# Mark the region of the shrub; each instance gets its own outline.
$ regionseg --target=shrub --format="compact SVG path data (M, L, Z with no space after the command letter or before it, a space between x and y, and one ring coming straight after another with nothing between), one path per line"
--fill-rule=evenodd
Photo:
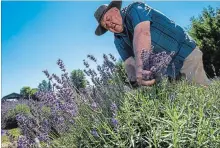
M71 77L71 81L72 83L76 88L78 90L82 88L85 88L86 86L86 80L85 75L82 70L78 69L79 70L74 70L71 72L71 76L69 77Z
M220 57L219 59L220 53L220 9L219 7L215 9L209 6L208 8L204 8L202 14L197 17L192 17L191 20L191 24L189 29L188 30L190 35L196 40L197 44L203 53L203 61L205 70L210 77L212 78L215 76L220 76Z
M22 115L18 115L16 118L21 129L23 136L19 137L18 141L18 145L22 147L30 147L35 146L39 144L38 140L46 144L46 145L50 144L51 139L59 137L63 134L68 131L74 120L72 119L78 114L77 103L81 103L76 100L77 94L65 69L63 62L59 59L57 62L58 65L63 72L61 78L54 74L50 75L48 71L46 70L43 71L47 77L54 87L54 91L39 91L35 94L39 100L38 102L30 100L29 106L30 106L32 115L28 116Z

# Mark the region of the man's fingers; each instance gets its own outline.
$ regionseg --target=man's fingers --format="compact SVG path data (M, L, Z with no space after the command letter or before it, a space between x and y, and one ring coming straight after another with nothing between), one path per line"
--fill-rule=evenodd
M152 73L151 71L144 70L143 69L142 74L148 75Z
M137 82L140 86L141 85L142 79L142 77L137 77Z
M151 79L153 80L146 81L142 80L141 84L146 86L150 86L154 84L156 82L155 79Z

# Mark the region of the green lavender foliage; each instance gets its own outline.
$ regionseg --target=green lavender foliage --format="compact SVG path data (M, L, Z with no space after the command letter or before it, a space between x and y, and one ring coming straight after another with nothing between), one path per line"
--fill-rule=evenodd
M171 83L165 78L162 82L151 87L141 87L137 89L129 89L125 94L118 98L121 102L121 104L116 104L118 108L117 112L112 111L110 105L109 107L112 117L102 113L106 112L100 108L92 108L89 105L83 104L79 107L79 116L75 120L75 129L74 126L68 134L54 141L54 146L75 147L120 147L124 148L159 147L172 147L176 148L181 147L220 147L220 121L219 117L220 113L219 109L220 107L220 89L220 80L215 80L210 87L206 88L195 84L190 84L183 80L173 83ZM106 90L104 85L102 89ZM109 89L106 93L111 92Z

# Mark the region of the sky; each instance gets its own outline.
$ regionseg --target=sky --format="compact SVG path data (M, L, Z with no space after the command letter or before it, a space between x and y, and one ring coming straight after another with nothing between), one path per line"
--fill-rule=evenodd
M108 32L102 36L96 36L94 33L97 26L97 23L94 17L94 12L100 5L108 3L110 1L71 1L67 2L55 1L56 2L42 1L35 2L27 1L20 2L4 1L1 4L1 55L1 72L2 70L1 77L1 97L14 92L19 93L21 88L25 86L29 86L36 89L40 82L46 78L42 71L46 69L51 73L59 74L61 73L56 63L59 58L62 59L69 73L75 69L84 69L83 59L87 59L87 55L90 54L94 55L99 61L101 61L103 53L107 54L112 53L116 58L120 58L113 41L113 33ZM205 1L198 2L184 1L186 2L166 1L161 2L157 1L144 1L150 6L160 11L182 27L188 27L190 24L190 18L193 16L197 16L202 13L203 8L209 5L215 8L220 6L220 2L217 1L213 2ZM133 2L131 1L122 2L124 7Z

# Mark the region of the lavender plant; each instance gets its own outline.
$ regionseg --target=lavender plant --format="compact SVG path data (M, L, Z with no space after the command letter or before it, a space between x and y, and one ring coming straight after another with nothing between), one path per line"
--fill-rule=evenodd
M22 136L18 143L20 145L24 144L24 146L28 144L29 146L36 145L36 141L45 142L48 146L51 140L60 136L66 132L68 132L70 128L74 122L74 117L76 117L78 113L77 103L79 103L76 99L76 91L73 86L63 63L60 59L56 62L63 73L61 74L61 78L54 74L50 75L47 70L43 71L49 80L52 84L54 88L52 91L38 91L35 95L39 98L39 102L33 101L28 102L31 109L31 116L17 115L17 120L22 131Z
M97 68L95 71L95 69L91 69L90 66L86 60L84 60L84 64L86 68L84 71L86 75L90 77L94 85L93 87L90 87L92 91L91 90L90 96L94 102L96 102L101 109L103 110L103 114L104 114L108 117L112 116L111 115L111 111L109 110L112 101L118 103L116 104L120 104L123 99L123 96L126 91L126 89L123 81L119 76L117 72L116 62L116 58L111 54L110 53L108 57L106 54L103 54L103 64L98 64L96 59L94 56L90 55L87 56L89 60L90 60L96 64Z
M76 128L72 129L72 132L77 133L81 133L86 136L87 134L92 142L94 138L99 138L99 134L104 132L106 134L113 129L117 130L118 122L116 118L117 108L123 99L124 94L126 91L123 83L117 75L116 70L115 63L116 59L110 54L109 57L104 53L103 58L103 65L98 65L96 60L94 56L88 54L88 58L96 64L97 64L97 70L91 69L90 66L86 60L83 61L86 68L84 71L91 79L94 85L88 87L86 92L82 94L84 101L79 107L78 115L75 121L74 121ZM75 137L77 139L75 143L80 145L84 145L83 137L81 140L81 136L74 134L71 138ZM68 140L61 137L62 141L68 142ZM108 128L102 127L104 122ZM91 123L89 125L84 122ZM102 139L106 137L101 136Z
M1 121L2 129L8 129L15 128L17 127L16 116L16 115L20 113L25 114L29 114L30 112L30 110L28 106L28 100L27 100L19 99L21 100L10 102L6 101L2 102L1 107Z

